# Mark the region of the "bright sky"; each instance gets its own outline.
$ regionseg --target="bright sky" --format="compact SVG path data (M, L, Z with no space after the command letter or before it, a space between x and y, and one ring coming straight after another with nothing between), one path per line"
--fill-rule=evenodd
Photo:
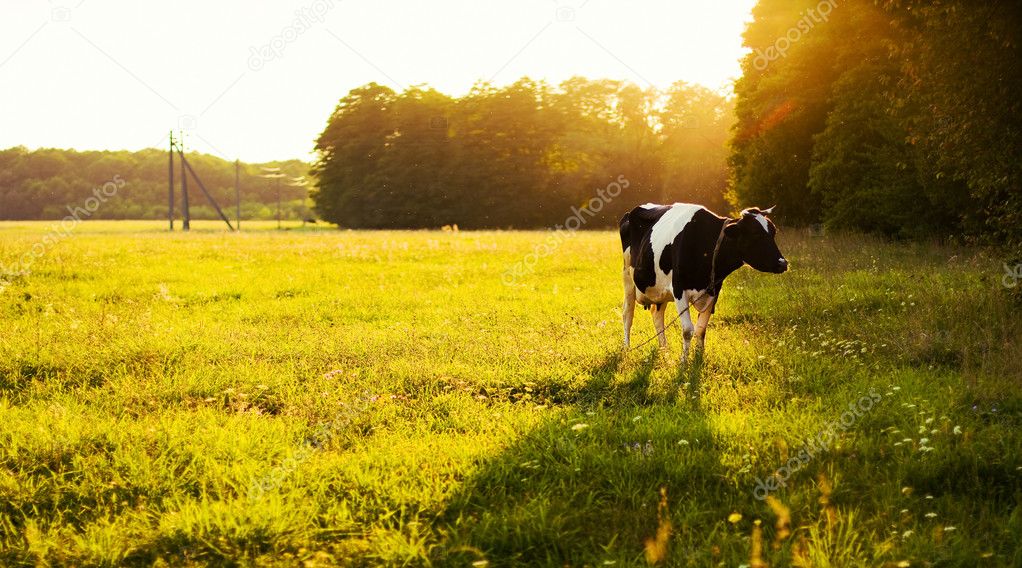
M617 0L296 0L2 0L0 7L0 149L12 146L134 150L166 144L167 130L186 129L189 148L248 161L311 157L314 142L338 100L351 89L374 80L397 89L424 83L451 94L462 95L479 79L503 86L525 75L555 84L574 75L621 79L662 88L679 79L721 89L740 74L741 35L755 0Z

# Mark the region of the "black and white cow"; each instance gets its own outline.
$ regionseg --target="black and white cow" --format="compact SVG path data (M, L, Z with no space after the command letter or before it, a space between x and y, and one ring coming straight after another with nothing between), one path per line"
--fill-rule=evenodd
M665 348L664 317L667 304L674 300L682 327L684 343L683 361L687 359L692 335L697 337L697 350L702 347L707 326L724 279L745 263L762 272L783 273L789 266L775 242L776 229L768 217L772 210L744 209L738 219L721 217L698 205L676 203L672 205L645 204L632 210L621 219L620 230L624 261L623 279L624 283L624 346L627 350L636 302L651 310L661 348ZM689 313L690 305L700 312L695 326Z

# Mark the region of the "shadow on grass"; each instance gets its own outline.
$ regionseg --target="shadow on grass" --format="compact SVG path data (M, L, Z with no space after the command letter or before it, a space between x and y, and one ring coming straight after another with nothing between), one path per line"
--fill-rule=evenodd
M546 420L494 458L483 464L449 501L437 520L445 541L433 551L431 560L439 565L465 565L485 559L492 565L601 565L605 560L628 566L642 560L645 540L657 534L659 489L666 487L673 525L678 529L692 521L691 515L706 515L696 504L719 502L729 490L706 417L687 404L677 404L673 395L655 396L648 391L655 366L678 363L659 356L655 349L645 357L629 359L619 353L609 354L590 369L590 380L566 399ZM686 399L698 392L701 366L691 363L674 376L688 383ZM668 390L677 394L679 384Z
M642 405L653 403L654 399L649 392L651 377L659 358L659 352L654 348L646 356L639 360L639 364L629 372L624 380L619 379L622 364L627 357L620 352L609 353L600 363L593 366L587 373L590 378L588 382L564 398L565 402L578 404L583 406L600 407L617 406L623 403Z

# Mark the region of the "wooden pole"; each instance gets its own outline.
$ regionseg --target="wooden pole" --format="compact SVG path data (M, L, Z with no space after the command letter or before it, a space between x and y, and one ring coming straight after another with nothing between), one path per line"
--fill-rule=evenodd
M281 173L279 167L265 167L261 167L265 173L260 176L267 180L269 186L269 180L274 179L274 188L276 192L277 207L277 211L276 215L277 219L278 230L281 229L281 211L280 178L286 174Z
M178 148L182 163L181 168L182 190L182 196L183 218L182 227L184 231L190 231L190 218L189 199L186 170L185 172L186 163L184 159L184 142L183 135L179 141L179 146Z
M174 191L175 187L174 178L174 141L173 132L170 130L169 162L168 169L168 178L169 182L168 187L168 215L169 231L174 231Z
M236 208L236 228L240 233L240 204L241 206L240 197L240 186L239 182L240 174L240 160L236 160L235 165L235 186Z
M182 153L181 158L182 162L188 173L190 173L207 199L221 217L233 232L234 228L227 217L204 185Z

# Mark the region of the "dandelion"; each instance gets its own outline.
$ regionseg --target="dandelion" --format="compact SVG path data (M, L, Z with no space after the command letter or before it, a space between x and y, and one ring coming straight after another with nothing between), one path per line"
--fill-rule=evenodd
M574 431L580 431L585 429L589 427L589 425L585 423L577 423L570 428Z
M920 439L920 444L923 445L927 444L930 440L928 440L930 439L925 437Z
M956 530L956 527L954 526L946 526L942 529L946 532L951 532Z
M679 440L677 444L683 446L688 446L689 444L689 442L687 440L683 439L681 440Z
M924 515L927 518L931 518L929 519L936 518L938 515L934 512L929 512Z
M925 499L933 499L933 496L929 494L928 493L925 497Z
M953 433L956 435L961 435L962 433L962 429L960 426L956 425L953 430Z
M909 513L909 509L903 509L899 512L902 514L907 514Z
M741 521L743 517L740 513L734 512L727 517L728 522L732 524L736 524Z
M908 538L914 534L914 531L911 530L907 530L902 533L902 537L903 539L907 539Z

